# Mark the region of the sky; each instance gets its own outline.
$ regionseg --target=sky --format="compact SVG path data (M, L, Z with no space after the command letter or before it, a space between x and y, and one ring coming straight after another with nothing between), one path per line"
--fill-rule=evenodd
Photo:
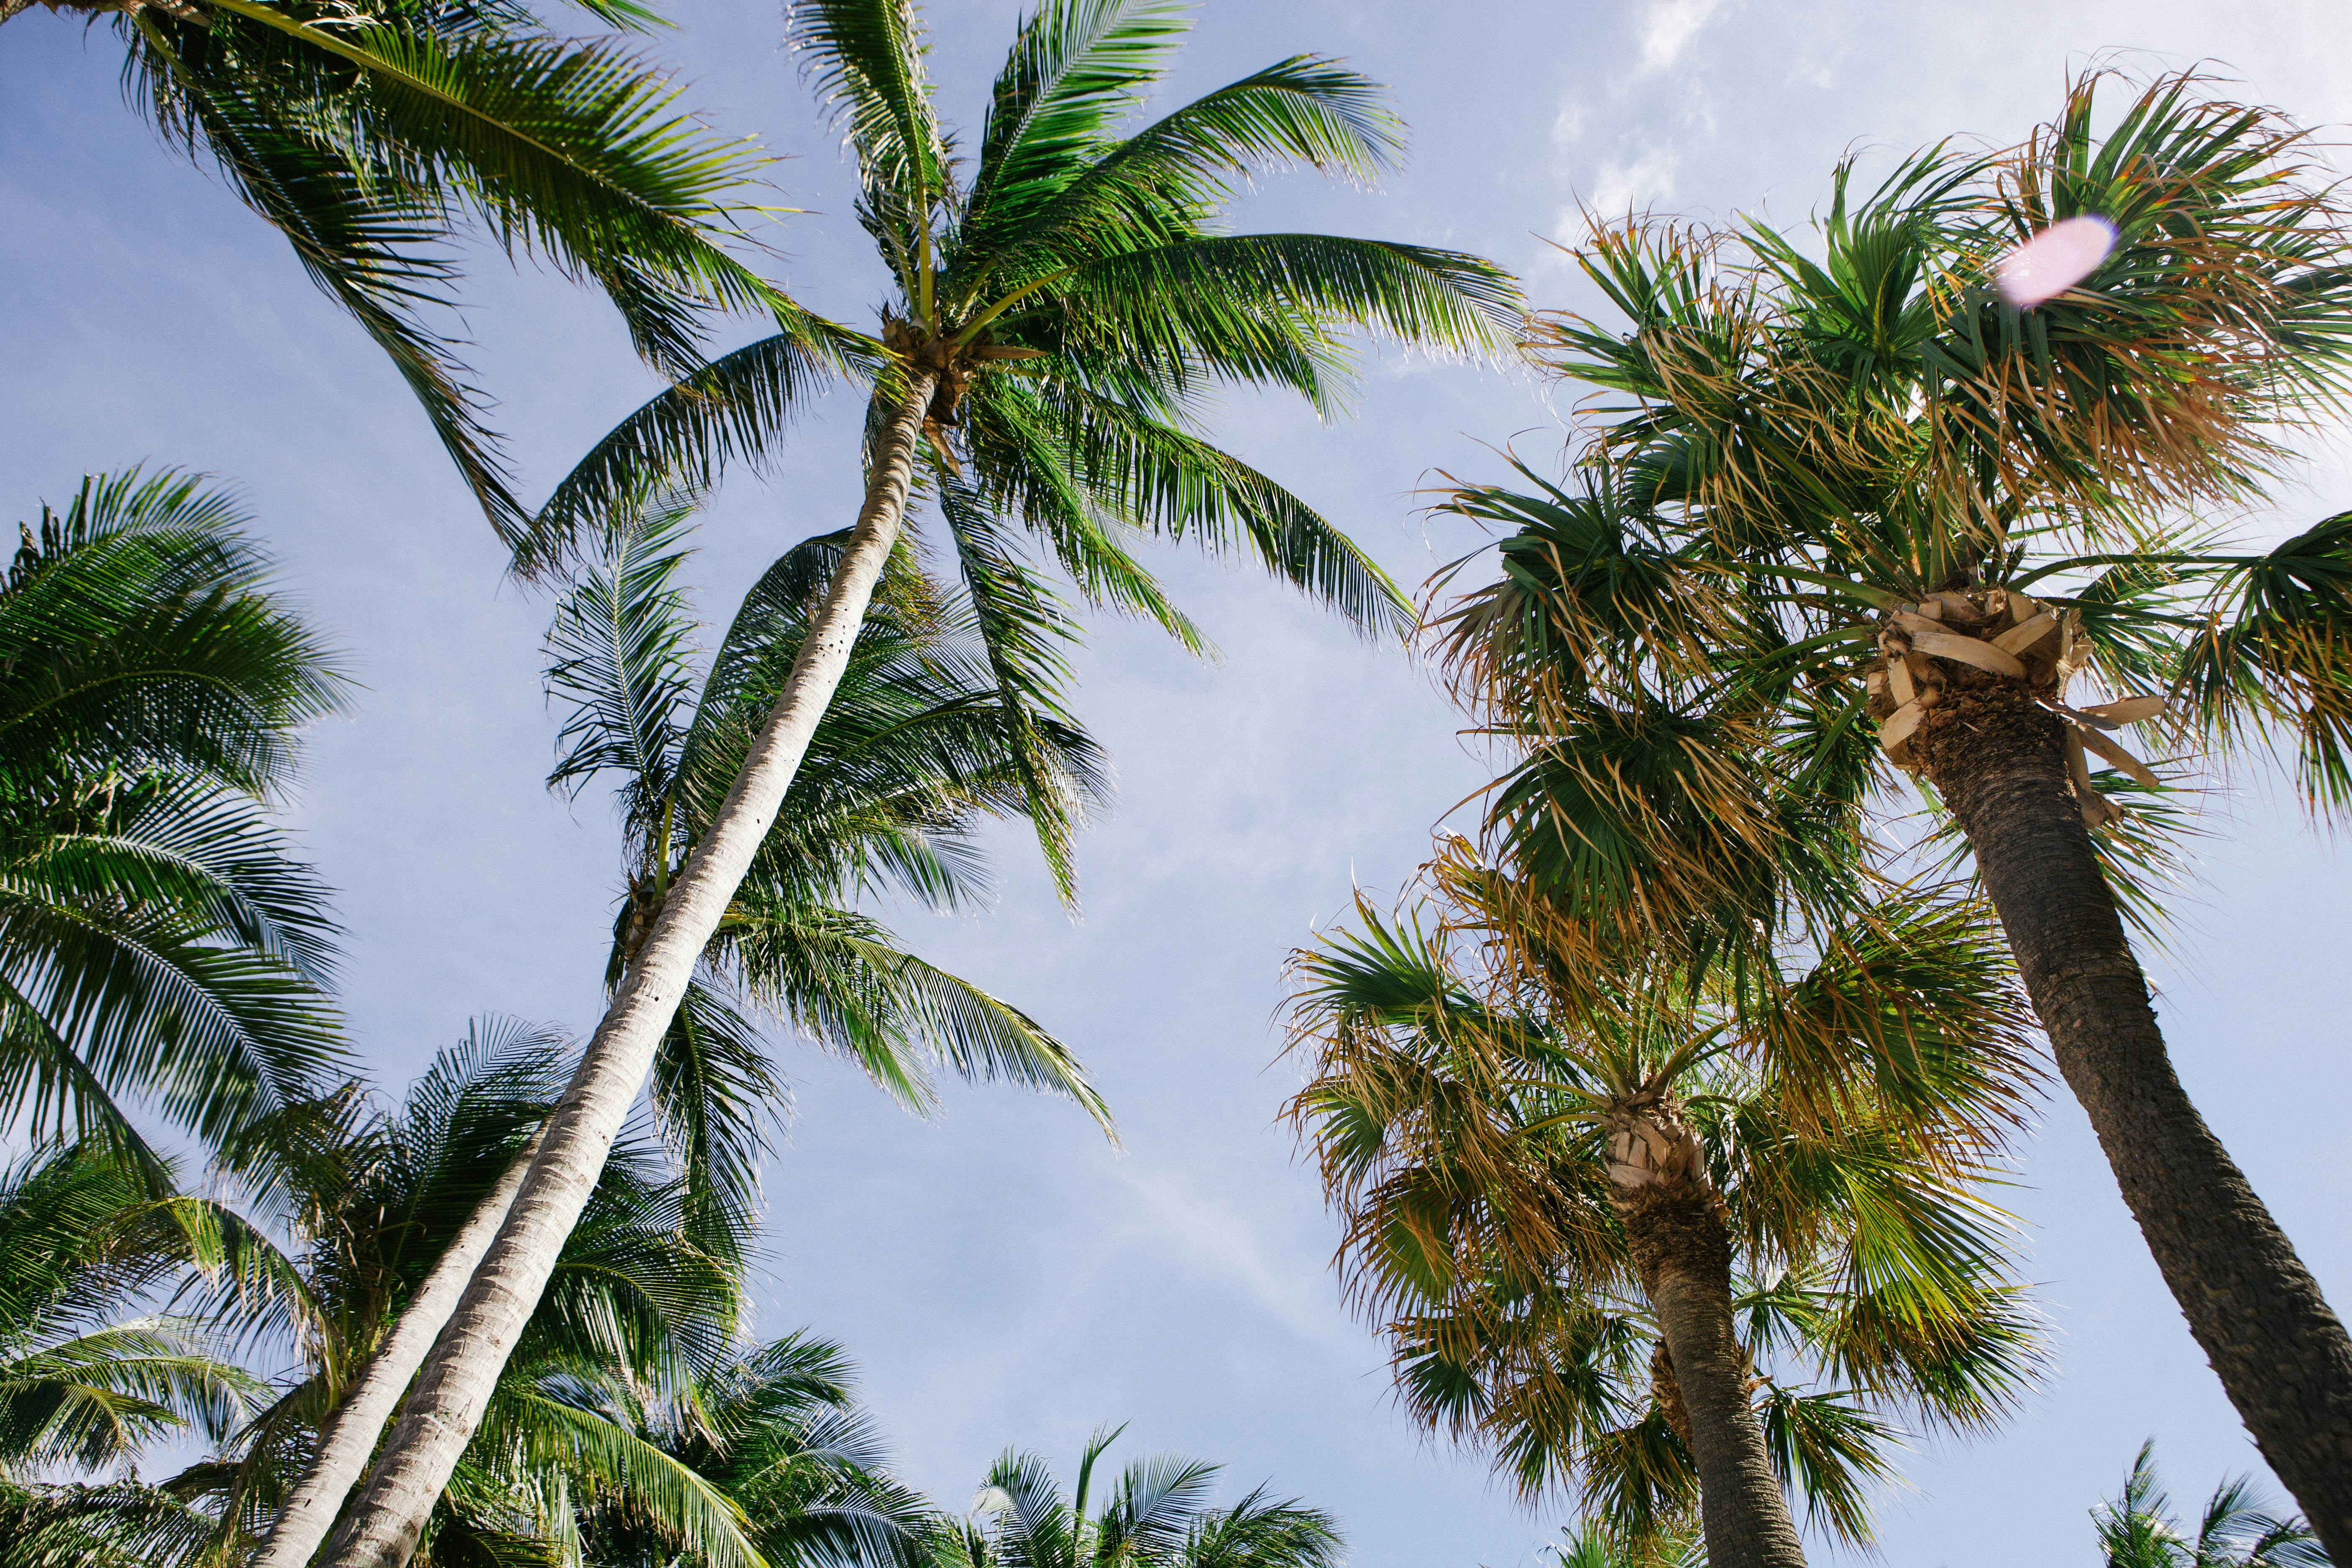
M1301 1079L1279 1032L1285 957L1367 892L1386 902L1427 854L1432 827L1485 778L1431 678L1246 569L1169 552L1165 576L1223 652L1199 663L1146 628L1106 621L1084 658L1079 710L1118 765L1119 803L1082 841L1083 910L1059 909L1031 847L1002 835L996 903L958 918L891 911L917 950L1024 1006L1081 1053L1119 1118L1117 1152L1070 1105L1000 1089L950 1089L935 1121L910 1119L839 1063L788 1045L798 1100L790 1142L770 1164L758 1327L841 1340L910 1480L959 1508L1008 1443L1072 1463L1096 1425L1129 1423L1114 1455L1171 1450L1224 1463L1228 1499L1261 1481L1339 1514L1362 1568L1528 1568L1567 1519L1491 1483L1481 1458L1426 1439L1389 1403L1381 1347L1342 1308L1328 1265L1337 1233L1277 1112ZM123 107L113 35L36 9L0 30L0 516L67 499L82 473L144 462L211 470L239 489L292 595L327 627L362 686L346 713L316 727L287 820L340 895L345 1006L371 1072L394 1089L486 1012L592 1028L619 862L610 814L545 791L554 725L538 682L548 600L506 582L497 545L386 362L303 279L284 243ZM1660 0L1465 5L1206 0L1160 109L1292 53L1334 53L1387 85L1413 133L1412 163L1374 194L1271 179L1235 207L1240 229L1324 229L1471 249L1516 270L1541 308L1590 308L1559 251L1593 211L1804 222L1843 153L1883 156L1958 133L2005 143L2056 107L2068 72L2102 61L2142 72L2198 63L2334 137L2352 116L2352 19L2326 3L1994 0L1949 6ZM2149 1437L2179 1498L2260 1465L2147 1259L2078 1110L2058 1099L2021 1150L2018 1213L2054 1342L2048 1376L1996 1436L1920 1443L1877 1506L1885 1562L2042 1568L2095 1561L2088 1513ZM2339 1000L2352 858L2305 825L2290 794L2256 771L2216 782L2178 928L2149 966L2181 1077L2336 1302L2352 1302L2347 1014ZM1556 465L1566 402L1524 374L1381 353L1370 359L1352 417L1326 426L1291 404L1236 398L1217 421L1220 439L1323 508L1409 585L1479 542L1423 509L1429 486L1501 473L1500 447ZM770 271L813 308L868 325L884 287L849 212L849 170L801 82L774 5L672 0L678 28L654 40L711 121L781 153ZM655 387L603 305L561 279L477 255L463 325L532 492ZM769 471L736 474L709 506L690 574L705 619L720 623L770 559L855 511L856 405L843 395L814 410ZM947 115L973 133L1018 5L963 0L933 7L930 66ZM2245 528L2277 538L2347 505L2346 451L2315 439L2307 481Z

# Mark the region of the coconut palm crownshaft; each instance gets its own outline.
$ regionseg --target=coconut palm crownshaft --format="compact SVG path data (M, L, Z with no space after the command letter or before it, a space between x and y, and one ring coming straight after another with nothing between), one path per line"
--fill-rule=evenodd
M308 274L389 354L502 538L520 541L529 514L512 494L495 434L449 334L432 326L433 310L456 304L453 237L468 231L601 289L620 312L638 352L665 374L684 374L700 361L700 321L714 309L764 310L798 324L801 313L721 247L750 205L763 159L751 144L718 137L679 108L677 85L614 39L555 37L517 0L371 0L356 5L300 0L44 0L88 24L106 14L123 46L130 101L172 142L216 170L237 198L285 235ZM580 0L582 8L607 25L643 30L660 19L630 0ZM0 0L0 23L27 9L26 0Z
M1516 292L1493 266L1452 252L1312 235L1220 237L1210 226L1235 182L1255 171L1301 163L1344 176L1369 176L1395 154L1400 134L1368 81L1327 61L1301 57L1259 72L1122 138L1113 129L1166 64L1180 21L1167 7L1124 4L1052 5L1024 21L997 86L970 183L958 184L925 78L916 12L901 0L849 0L795 8L792 34L823 91L840 107L863 181L859 212L898 289L871 361L866 498L787 683L626 973L506 1224L427 1363L377 1468L330 1552L334 1563L404 1564L554 1255L797 771L845 668L921 468L931 473L1015 741L1033 758L1057 700L1067 619L1013 546L1023 529L1037 536L1089 600L1150 615L1184 637L1194 635L1118 537L1144 531L1251 547L1269 566L1370 626L1398 623L1402 599L1379 571L1311 508L1186 428L1191 405L1219 384L1288 386L1329 407L1342 379L1341 328L1362 325L1446 351L1488 348L1517 321ZM529 566L664 480L702 481L728 458L765 448L829 362L815 335L790 331L726 358L624 423L558 490ZM1045 768L1024 763L1033 814L1055 809Z
M2300 132L2273 112L2203 100L2190 79L2150 86L2104 139L2090 130L2095 79L2077 83L2061 117L2009 155L1965 160L1939 148L1908 161L1872 196L1851 200L1842 168L1819 261L1760 224L1721 235L1651 223L1600 231L1580 258L1627 326L1557 318L1543 335L1560 373L1626 399L1601 413L1580 482L1462 490L1458 510L1510 527L1504 581L1455 605L1445 626L1453 668L1529 752L1491 819L1497 839L1544 862L1542 898L1619 941L1719 956L1829 917L1862 885L1873 796L1906 773L1931 788L1959 828L2066 1081L2082 1102L2168 1287L2262 1451L2339 1558L2352 1558L2352 1339L2174 1075L2119 909L2137 819L2116 805L2160 782L2113 733L2163 718L2183 750L2294 740L2314 806L2339 813L2347 797L2352 680L2352 527L2338 517L2268 552L2218 550L2181 512L2253 500L2284 456L2276 433L2340 405L2352 318L2342 209L2298 165ZM1990 280L2000 254L2055 221L2088 212L2113 221L2119 243L2077 289L2024 312L2001 301Z

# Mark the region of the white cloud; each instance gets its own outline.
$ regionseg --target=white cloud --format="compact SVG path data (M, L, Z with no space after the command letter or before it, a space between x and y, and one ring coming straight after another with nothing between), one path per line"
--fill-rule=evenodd
M1679 60L1701 29L1721 8L1721 0L1653 0L1643 10L1638 25L1642 75L1654 74L1670 68Z

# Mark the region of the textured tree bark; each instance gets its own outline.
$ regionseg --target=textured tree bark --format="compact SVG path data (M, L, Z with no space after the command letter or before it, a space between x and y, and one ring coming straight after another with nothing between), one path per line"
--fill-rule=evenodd
M921 427L938 372L912 367L875 440L866 495L845 552L781 695L709 828L675 882L652 934L631 965L555 1112L509 1215L432 1350L381 1458L327 1551L331 1568L404 1568L454 1467L479 1425L496 1383L597 1179L696 964L772 823L818 722L842 678L873 591L900 530Z
M1709 1568L1804 1568L1803 1552L1750 1402L1748 1359L1738 1339L1732 1313L1730 1240L1717 1194L1705 1174L1696 1144L1669 1098L1612 1117L1612 1196L1626 1228L1636 1268L1664 1341L1681 1409L1667 1411L1690 1448L1699 1479L1703 1532Z
M363 1473L375 1443L507 1216L542 1137L536 1132L442 1254L401 1313L386 1341L364 1364L357 1380L320 1428L316 1454L252 1560L253 1568L305 1568L331 1527L343 1500Z
M2061 722L2012 681L1958 666L1948 673L1944 700L1911 744L1966 834L2063 1075L2087 1113L2124 1196L2177 1302L2266 1461L2294 1497L2335 1562L2352 1563L2352 1341L2270 1213L2189 1100L2169 1063L2147 991L2069 785Z

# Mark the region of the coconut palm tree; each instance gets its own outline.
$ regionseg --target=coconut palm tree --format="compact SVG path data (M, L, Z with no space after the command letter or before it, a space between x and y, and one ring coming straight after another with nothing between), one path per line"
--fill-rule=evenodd
M798 1333L766 1344L697 1383L690 1401L659 1412L635 1406L625 1414L646 1438L724 1491L748 1520L750 1537L772 1568L842 1564L878 1565L911 1562L935 1521L921 1499L888 1476L872 1419L853 1405L851 1369L837 1344ZM675 1545L617 1500L585 1511L581 1520L581 1560L595 1568L667 1568L677 1560Z
M107 1256L97 1241L126 1209L148 1196L142 1173L126 1166L102 1140L36 1150L0 1170L0 1479L21 1483L45 1468L97 1471L134 1463L143 1447L191 1427L218 1438L242 1417L263 1385L223 1356L202 1323L189 1317L152 1313L120 1318L137 1300L141 1277Z
M2335 405L2343 388L2352 298L2335 187L2301 165L2300 132L2274 112L2207 100L2190 79L2150 85L2104 137L2091 131L2095 79L2076 85L2061 117L2009 154L1978 160L1930 150L1864 195L1841 168L1815 261L1798 241L1755 224L1730 234L1643 223L1598 232L1581 259L1625 321L1551 321L1547 351L1562 374L1620 395L1571 484L1465 488L1456 510L1510 529L1504 581L1461 600L1445 626L1452 668L1530 752L1494 830L1515 846L1553 845L1550 896L1622 941L1727 952L1848 905L1869 854L1868 825L1906 774L1956 824L2045 1031L2175 1298L2260 1447L2339 1557L2352 1549L2352 1338L2175 1077L2117 902L2146 830L2116 800L2160 797L2160 777L2113 732L2165 719L2165 742L2188 753L2296 742L2314 807L2336 813L2347 801L2347 522L2337 518L2271 550L2228 547L2180 521L2184 509L2251 500L2286 456L2280 433ZM2115 226L2115 249L2071 291L2021 310L1994 287L1997 258L2055 222L2088 214Z
M1971 910L1921 897L1892 903L1826 937L1811 972L1774 983L1770 1002L1729 1005L1653 968L1595 983L1580 950L1553 948L1486 876L1443 876L1445 919L1433 931L1360 907L1358 926L1297 955L1297 1040L1317 1050L1316 1074L1290 1107L1345 1223L1340 1261L1349 1297L1389 1336L1401 1401L1422 1423L1488 1447L1527 1499L1576 1478L1584 1511L1627 1549L1660 1554L1698 1504L1709 1561L1720 1566L1803 1563L1783 1489L1803 1491L1811 1522L1855 1543L1870 1539L1863 1485L1886 1474L1895 1414L1942 1429L1983 1429L2015 1403L2039 1356L2030 1315L2007 1275L2004 1218L1975 1191L2020 1105L2024 1011Z
M428 326L426 310L452 304L458 268L449 241L464 229L601 288L620 311L640 353L668 375L698 363L698 320L714 305L770 310L792 325L801 314L719 247L764 160L749 142L717 137L678 107L679 91L659 69L614 40L554 37L516 0L388 0L330 6L250 0L43 0L88 26L104 13L123 46L129 101L172 143L216 171L237 197L286 237L309 275L388 353L501 535L519 539L527 515L512 496L484 409L447 333ZM600 22L637 30L659 19L630 0L578 0ZM0 0L0 24L30 8L31 0Z
M1221 236L1212 226L1236 182L1253 172L1301 162L1341 174L1369 174L1396 151L1399 132L1365 79L1328 61L1301 56L1256 73L1122 138L1117 125L1166 67L1179 21L1169 7L1124 0L1049 4L1024 21L999 80L968 182L961 183L927 83L918 16L909 0L835 0L795 7L793 39L845 121L862 177L858 212L880 249L897 296L871 341L865 499L782 689L632 963L507 1221L436 1348L332 1561L392 1567L404 1561L537 1289L781 805L852 654L874 590L897 543L918 468L929 466L1023 766L1033 816L1055 810L1040 722L1055 715L1066 619L1015 544L1033 531L1090 599L1150 614L1182 636L1193 635L1118 537L1144 530L1253 548L1271 568L1374 625L1395 619L1399 595L1347 539L1288 492L1188 428L1203 394L1226 384L1293 387L1328 407L1342 381L1341 329L1359 324L1444 350L1483 348L1517 321L1516 293L1500 271L1470 257L1410 246L1309 235ZM730 456L766 449L824 368L823 343L795 328L725 358L631 417L558 489L527 562L547 559L659 480L699 482Z
M214 1455L161 1483L161 1491L206 1521L202 1554L211 1562L242 1559L260 1543L355 1379L447 1245L510 1170L560 1093L570 1068L566 1042L551 1032L493 1019L437 1058L394 1113L373 1112L353 1090L285 1122L272 1184L248 1211L190 1196L145 1205L117 1221L114 1252L157 1267L197 1265L193 1302L254 1347L293 1351L296 1367ZM739 1510L711 1484L615 1415L636 1402L685 1397L732 1361L742 1297L738 1270L693 1244L684 1188L653 1138L634 1134L617 1145L592 1203L525 1329L483 1424L436 1510L426 1535L433 1555L451 1563L545 1556L576 1536L576 1511L594 1504L625 1511L645 1531L720 1568L751 1568L760 1561Z
M1223 1563L1251 1568L1335 1568L1345 1544L1331 1515L1293 1500L1275 1501L1261 1486L1227 1510L1209 1506L1210 1492L1220 1466L1159 1455L1129 1465L1097 1508L1093 1492L1096 1464L1124 1427L1098 1430L1082 1451L1074 1494L1064 1494L1043 1457L1008 1448L991 1469L966 1518L940 1518L921 1553L927 1568L1106 1568L1127 1563L1144 1568L1205 1568Z
M1068 1049L1018 1009L918 957L857 901L895 891L942 908L970 900L986 886L972 835L989 815L1019 813L1040 787L1057 802L1037 826L1054 843L1103 788L1098 754L1084 732L1055 718L1037 721L1027 751L1014 751L969 606L942 603L903 554L886 577L840 688L811 744L812 767L795 783L663 1035L651 1074L651 1108L680 1170L689 1233L704 1252L740 1265L769 1120L789 1095L757 1020L762 1014L856 1061L881 1087L918 1111L932 1103L931 1065L972 1079L1005 1079L1074 1098L1108 1128L1108 1113ZM689 558L690 500L676 500L625 514L560 606L548 638L550 691L567 710L551 786L573 795L594 781L610 783L623 824L627 877L606 959L606 984L617 984L703 835L806 634L812 605L841 552L838 535L809 542L778 560L747 595L706 669L696 669L695 623L678 575ZM299 1568L309 1561L521 1184L524 1161L485 1198L336 1414L310 1473L288 1500L257 1568Z
M2331 1561L2312 1531L2299 1519L2279 1519L2268 1513L2244 1477L2216 1488L2199 1518L2194 1537L2184 1534L2170 1514L2169 1500L2161 1488L2152 1461L2153 1442L2141 1447L2120 1498L2094 1510L2105 1568L2323 1568Z
M216 1149L226 1149L279 1109L310 1096L340 1060L336 1019L321 993L331 961L324 889L266 816L264 798L290 776L294 728L335 705L341 681L316 635L282 605L233 500L192 475L133 470L86 478L69 506L28 524L0 590L0 1114L38 1138L59 1132L102 1137L143 1168L155 1192L169 1191L168 1173L132 1128L121 1099L134 1094Z

